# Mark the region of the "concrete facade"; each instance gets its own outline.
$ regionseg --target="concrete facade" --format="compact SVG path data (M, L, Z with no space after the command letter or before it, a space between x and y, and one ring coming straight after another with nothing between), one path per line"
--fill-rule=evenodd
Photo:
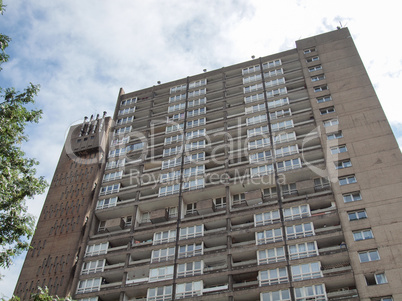
M54 222L46 219L46 213L61 202L59 195L65 187L56 188L61 174L68 174L71 163L61 158L33 240L33 251L29 252L15 293L26 300L27 292L35 290L35 282L47 285L60 295L71 293L75 299L97 301L140 301L189 299L196 300L372 300L377 301L402 300L401 254L402 162L401 153L348 30L342 29L298 41L294 49L129 93L120 90L107 144L94 153L105 153L106 165L98 164L91 181L101 183L92 195L88 194L79 222L81 229L84 215L88 226L68 238L70 261L65 275L69 284L52 283L61 271L50 268L43 271L37 267L46 266L48 242L39 255L37 249ZM72 151L80 156L92 147L74 137ZM35 271L36 279L22 278L26 271Z

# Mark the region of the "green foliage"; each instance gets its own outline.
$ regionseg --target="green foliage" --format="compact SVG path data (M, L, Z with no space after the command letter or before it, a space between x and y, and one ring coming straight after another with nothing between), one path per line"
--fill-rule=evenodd
M35 294L32 294L30 300L37 301L55 301L53 300L60 301L74 301L69 296L65 298L59 298L56 294L56 296L49 295L49 291L47 287L45 287L45 289L40 288L42 287L38 287L39 292ZM16 296L13 296L12 298L7 301L21 301L20 300L20 298ZM6 301L6 300L2 298L1 300L4 301Z
M49 292L47 287L45 287L45 289L40 288L42 287L38 287L39 291L40 292L36 294L32 294L33 301L51 301L55 300L62 301L69 301L73 300L69 297L64 298L60 298L56 295L57 296L53 296L49 295ZM15 301L17 301L16 299Z
M30 109L28 108L35 103L34 98L37 94L39 90L39 86L31 84L21 93L12 88L0 88L0 209L0 267L8 268L12 262L12 258L29 248L28 239L33 235L34 227L34 217L28 214L25 204L25 199L44 192L47 184L43 177L36 178L36 171L35 166L39 164L35 159L27 158L21 148L21 144L27 141L28 139L24 132L27 123L37 123L41 117L43 111ZM11 39L4 35L0 34L0 65L8 60L8 56L5 51Z

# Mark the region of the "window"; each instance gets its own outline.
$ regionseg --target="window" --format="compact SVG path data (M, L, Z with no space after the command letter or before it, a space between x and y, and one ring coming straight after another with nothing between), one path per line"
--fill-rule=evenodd
M275 100L268 102L268 108L270 109L282 106L288 105L289 103L289 98L285 97L287 98L283 98L276 100Z
M114 180L121 179L123 174L123 171L116 171L118 172L114 172L106 174L105 174L103 178L103 182L113 181Z
M185 93L183 94L176 95L169 97L169 103L173 103L179 101L184 101L186 99L186 95Z
M182 240L191 238L202 237L204 234L204 226L202 223L201 225L197 225L184 228L181 228L180 231L180 235L179 239Z
M296 145L292 145L284 147L277 149L275 149L275 155L277 158L291 155L299 153L298 147L297 143Z
M319 190L325 189L329 187L330 185L329 180L326 178L315 178L314 181L314 187L316 191Z
M252 141L248 142L248 150L256 149L268 146L270 145L270 139L268 138L261 138L263 139L259 139Z
M315 62L313 61L318 61L319 60L319 56L312 56L314 57L307 58L306 61L308 63Z
M123 137L121 138L113 139L111 143L111 146L114 146L123 144L127 144L129 142L130 138L131 137Z
M322 70L322 65L316 65L308 68L309 72L313 72L315 71Z
M287 142L291 141L296 140L296 133L294 132L290 132L288 133L282 133L274 136L273 138L274 144L284 143Z
M160 287L152 288L148 288L147 295L147 301L163 301L172 300L172 287L171 285L169 286Z
M280 268L272 269L265 271L261 271L260 270L258 280L259 278L259 286L273 285L283 283L285 283L289 281L286 267L282 267Z
M98 301L98 297L90 297L88 298L84 298L76 300L78 301Z
M220 198L215 198L213 201L215 205L216 210L217 209L221 209L226 208L226 197L218 197Z
M282 130L294 127L293 120L286 120L288 121L284 121L277 123L275 123L271 125L271 128L273 132Z
M317 99L317 103L323 103L329 101L333 100L331 99L333 98L329 95L325 95L327 96L318 97Z
M137 143L127 146L126 151L127 153L131 151L141 150L143 149L145 145L144 142L139 142L141 143Z
M338 131L338 132L327 134L327 140L330 140L339 139L343 137L342 131Z
M307 286L299 288L294 288L295 295L296 299L296 301L304 301L308 300L321 301L326 301L327 299L326 292L324 284L319 284L317 285Z
M198 179L192 180L188 182L183 182L183 191L189 191L193 190L200 189L204 188L205 184L204 178L202 178Z
M368 251L360 252L358 253L359 257L361 263L363 263L367 262L380 260L380 256L379 255L378 250L370 250Z
M189 88L191 89L199 87L204 86L207 84L207 80L205 79L201 79L190 83Z
M159 196L165 196L174 194L179 193L180 185L181 184L175 184L173 185L161 187L159 189Z
M304 217L308 217L311 216L309 204L306 205L302 205L283 209L284 218L285 222L287 220L291 220L300 219Z
M266 150L268 151L265 151L253 154L250 155L249 158L250 163L255 163L267 161L271 159L272 159L272 154L271 150Z
M261 83L257 83L259 84L250 85L252 86L247 86L243 88L245 94L248 93L257 91L263 89L263 84Z
M261 126L256 128L250 129L247 130L247 137L249 138L255 136L269 133L268 125L264 126Z
M283 69L281 68L279 69L271 70L267 72L264 73L264 77L269 78L267 77L272 77L280 75L284 74L283 73Z
M206 94L206 88L201 89L188 92L188 96L189 98L192 97L196 97L201 95Z
M271 61L261 64L263 65L263 69L266 69L282 65L281 59L278 59Z
M193 162L195 163L206 160L205 159L205 152L200 153L194 154L185 157L184 160L184 164L187 164Z
M200 275L203 273L203 262L201 261L194 261L196 262L191 262L180 264L178 264L177 271L177 277L180 278L193 276Z
M108 158L111 158L120 156L126 153L126 148L124 147L122 148L120 148L112 150L109 151Z
M299 265L291 266L291 270L292 276L293 281L298 281L317 278L323 277L323 275L321 271L321 266L320 262L312 262L314 263L303 264Z
M183 123L179 124L175 124L167 126L165 132L166 134L181 130L183 129L184 125Z
M281 88L280 88L269 91L266 92L267 97L270 98L280 95L286 94L287 92L287 88L285 87ZM269 107L269 102L268 105Z
M330 119L332 120L327 120L323 121L323 123L324 127L335 126L333 125L338 125L339 123L338 119Z
M354 193L343 194L343 199L345 203L351 202L358 201L362 199L360 192L352 192Z
M291 110L289 107L288 109L282 110L277 111L270 113L270 117L272 121L273 120L284 117L289 116L291 116L292 115Z
M339 145L341 146L331 147L330 152L331 150L331 154L337 154L347 152L347 148L346 145Z
M342 169L347 168L352 166L351 160L349 159L341 161L335 162L334 161L335 169Z
M162 170L165 169L178 166L181 165L181 158L174 158L169 160L163 161L162 162Z
M132 122L134 120L134 116L131 116L123 118L117 120L117 125L120 125Z
M322 115L331 114L329 113L334 113L335 111L334 107L332 106L333 107L328 107L320 109L320 114Z
M282 193L284 196L287 195L297 194L296 184L294 183L290 183L292 184L287 184L281 185Z
M290 260L294 260L308 257L317 256L319 255L317 244L316 242L305 242L307 243L302 243L294 245L289 245L288 247Z
M279 172L286 171L294 169L301 168L302 166L302 164L300 158L295 158L297 159L285 160L287 161L277 162L278 173Z
M103 209L104 209L116 206L117 202L118 202L118 198L116 197L112 197L114 198L110 198L99 200L98 201L96 209L98 210Z
M272 198L277 196L276 187L268 187L270 188L265 188L263 189L263 193L264 197L267 197Z
M316 48L315 47L311 47L311 48L306 49L302 52L305 54L311 53L316 51Z
M85 257L90 256L100 255L103 254L107 254L108 244L108 242L104 243L96 244L92 245L88 245L86 249L85 256Z
M180 92L184 90L186 90L187 86L186 84L181 84L183 85L180 85L170 88L170 92L171 94Z
M190 111L187 112L187 117L192 117L197 116L203 114L207 113L206 112L206 108L205 107L201 107L203 108L200 108Z
M258 94L246 96L244 99L245 104L255 102L258 101L266 99L264 98L264 94L262 93L260 93Z
M286 234L288 239L293 239L297 238L306 237L314 235L314 230L313 223L309 222L311 223L305 223L303 224L290 226L286 227Z
M117 135L131 132L132 126L126 126L128 127L124 127L116 129L115 129L114 133L117 134Z
M284 247L276 247L278 248L274 248L265 250L259 250L257 251L257 255L258 265L265 264L274 263L286 260Z
M273 210L275 211L271 211L254 215L254 225L255 227L272 224L280 221L280 214L279 210Z
M373 234L371 229L363 229L365 230L354 231L353 233L353 237L355 241L366 240L366 239L370 239L374 238Z
M319 81L325 79L325 75L323 74L322 74L315 76L311 77L311 81L314 82Z
M165 243L174 242L176 239L176 230L166 230L168 231L157 232L159 233L154 233L153 240L153 245L163 244Z
M241 205L241 204L245 203L245 193L239 193L241 194L236 194L232 196L232 204L233 206L237 205Z
M268 175L274 172L274 168L273 164L267 164L269 165L264 165L256 167L250 169L250 173L252 177L262 176L264 175Z
M247 126L260 123L262 122L266 122L267 120L267 116L265 115L258 115L256 116L250 117L246 119L246 122Z
M191 139L203 136L205 136L206 132L205 128L201 129L200 129L192 131L186 133L186 139Z
M121 106L123 106L136 103L137 102L137 98L135 97L133 98L132 98L121 101Z
M265 86L268 87L272 87L277 85L284 84L285 82L285 78L277 78L279 79L270 80L272 81L265 82Z
M260 245L274 242L281 241L283 240L282 231L281 227L276 229L271 229L260 232L256 232L256 245Z
M185 115L184 111L183 113L174 114L174 115L168 117L168 120L171 121L176 121L183 120L185 116Z
M103 272L105 264L105 259L101 260L99 260L87 262L84 262L82 267L81 274L82 275L90 274L92 273Z
M130 107L132 108L126 108L122 110L119 110L118 116L119 114L119 116L121 115L130 114L135 112L135 107Z
M192 244L181 246L180 245L179 250L178 257L180 258L184 258L191 257L199 255L203 255L203 244L201 243L197 244Z
M278 291L261 293L261 297L260 300L263 301L289 301L291 300L290 296L290 292L289 289L285 289L287 290L282 290Z
M150 217L150 212L142 212L140 220L141 220L141 223L149 223L151 222Z
M160 174L160 180L159 178L160 183L163 183L173 181L180 178L181 172L180 170L175 170L177 171L173 171L162 174Z
M186 215L190 215L197 214L197 210L196 207L197 209L196 203L191 203L186 205Z
M357 181L355 175L350 175L348 176L347 176L339 178L339 183L341 186L349 184L356 183Z
M168 113L185 109L185 103L179 103L181 104L176 104L168 107Z
M77 294L84 293L86 293L98 291L100 290L101 279L103 278L94 278L92 279L80 280L77 289Z
M178 216L178 212L177 207L169 207L168 209L167 207L168 213L169 218L174 218Z
M197 281L195 282L186 283L178 284L176 286L176 298L178 299L191 297L196 296L201 296L202 294L203 286L203 282L201 281Z
M204 116L204 118L192 120L187 122L187 128L191 128L204 125L206 124L206 119Z
M174 259L175 249L174 247L170 247L172 248L167 248L163 249L155 250L152 251L151 259L151 263L169 261L167 260L172 260Z
M260 65L256 65L251 67L245 68L243 69L242 72L243 75L256 72L259 71L260 71Z
M111 194L119 192L120 187L120 183L116 184L103 187L101 187L100 194L100 196L105 195Z
M245 84L261 80L262 78L261 74L257 74L247 77L243 78L243 84Z
M348 212L348 215L349 221L360 220L358 219L363 219L367 218L367 214L365 210L363 210L365 209L356 211Z
M174 136L168 137L165 138L164 143L165 145L179 142L183 141L183 135L178 135Z
M156 268L150 269L149 274L149 282L161 281L163 280L172 279L173 277L173 272L174 268L173 265L171 266L167 266Z
M198 140L200 141L195 141L190 143L186 143L185 146L185 150L187 151L191 151L193 150L205 148L206 144L206 141L204 140Z
M184 175L184 177L189 177L198 175L203 174L204 174L205 170L205 165L199 165L197 166L191 167L184 169L183 173Z
M205 97L203 98L197 99L189 101L188 104L188 108L190 108L201 105L206 104L206 100L207 101Z
M182 147L180 146L174 146L176 147L168 148L163 150L163 157L165 157L175 155L181 153Z
M121 160L110 161L106 163L106 169L111 169L119 167L124 167L125 163L125 159L119 159Z

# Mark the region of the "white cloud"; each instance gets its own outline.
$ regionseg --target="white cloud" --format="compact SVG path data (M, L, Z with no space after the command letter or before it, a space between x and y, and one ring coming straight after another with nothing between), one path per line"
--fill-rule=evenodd
M45 110L40 124L29 127L30 141L25 148L29 156L37 158L41 163L37 170L40 175L45 175L50 182L64 142L65 133L69 125L87 115L101 113L105 110L112 114L120 86L128 92L155 85L158 80L166 82L202 72L204 68L211 70L250 59L251 55L261 56L293 48L296 40L335 29L341 23L348 26L389 119L395 124L402 123L401 112L401 102L396 99L394 89L401 81L401 46L390 28L401 28L401 21L394 3L378 5L371 11L360 7L367 2L342 0L336 1L294 1L236 0L221 2L213 0L199 1L159 1L155 0L141 1L124 0L116 1L77 0L63 1L38 0L34 1L10 0L5 3L8 7L4 15L0 17L2 32L11 36L14 40L9 48L10 62L4 65L0 77L3 83L23 89L30 81L41 84L41 91L37 99L37 106ZM6 280L0 281L0 290L9 295L13 291L15 275L11 270L6 275ZM33 201L28 201L30 211L39 214L44 199L42 195ZM402 145L400 136L397 141Z

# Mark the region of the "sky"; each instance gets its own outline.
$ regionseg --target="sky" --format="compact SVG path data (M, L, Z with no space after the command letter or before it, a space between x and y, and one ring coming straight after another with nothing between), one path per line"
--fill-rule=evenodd
M369 8L366 1L358 0L325 1L321 0L284 0L280 1L252 0L119 0L112 1L98 0L2 0L7 9L0 18L0 32L11 37L12 41L7 51L11 58L0 73L0 87L14 87L21 92L30 82L41 85L41 90L36 99L35 107L43 110L43 117L39 124L29 125L27 131L30 141L22 146L28 157L36 158L41 163L37 168L37 174L45 177L50 183L60 155L69 126L87 116L105 111L112 116L120 87L129 92L182 78L200 73L203 69L212 70L249 60L252 55L259 57L294 48L296 40L334 30L339 26L348 27L398 142L402 147L402 101L394 89L402 84L402 44L397 37L402 28L402 20L396 1L386 0ZM3 277L0 281L0 297L11 297L26 254L16 258L13 266L7 270L0 270ZM44 194L27 201L28 211L38 218L46 195Z

